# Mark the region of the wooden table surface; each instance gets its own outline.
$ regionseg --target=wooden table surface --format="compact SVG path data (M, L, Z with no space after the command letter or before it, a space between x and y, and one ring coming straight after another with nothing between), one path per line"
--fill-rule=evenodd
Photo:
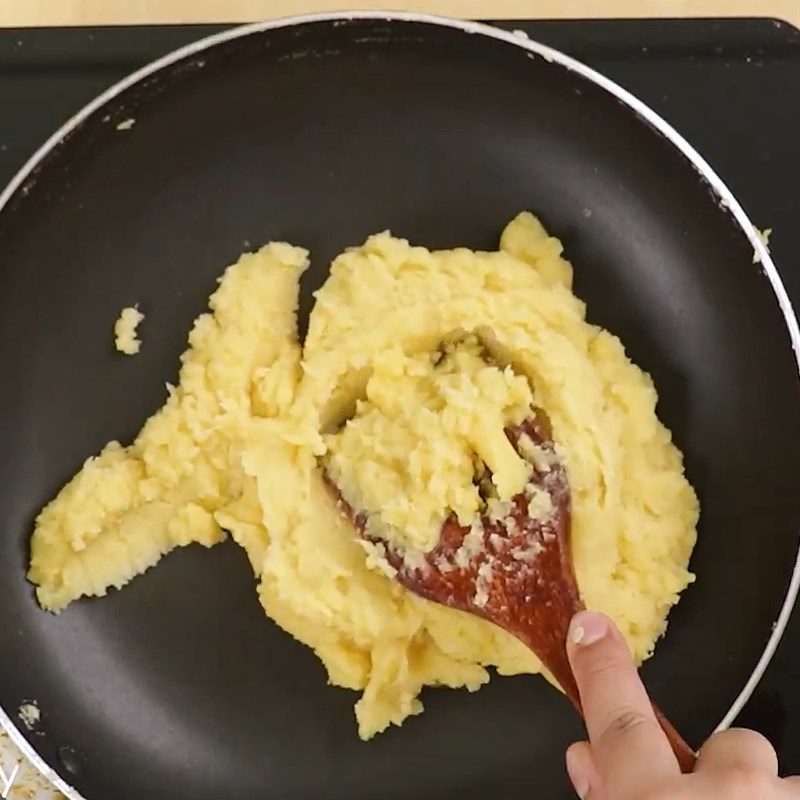
M0 26L80 25L211 22L241 22L317 11L399 9L421 11L466 18L494 18L666 17L761 16L784 19L800 27L800 0L0 0Z

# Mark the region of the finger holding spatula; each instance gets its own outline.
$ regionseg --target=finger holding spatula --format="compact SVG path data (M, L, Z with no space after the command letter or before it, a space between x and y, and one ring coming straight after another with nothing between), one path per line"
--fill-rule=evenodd
M579 691L590 741L576 742L566 752L566 764L570 779L580 800L640 800L657 797L670 800L797 800L800 796L800 777L778 778L778 756L771 744L757 732L744 729L730 729L716 733L701 747L693 769L682 769L673 753L674 741L668 738L646 692L625 639L609 618L599 613L582 611L573 618L568 632L567 651Z

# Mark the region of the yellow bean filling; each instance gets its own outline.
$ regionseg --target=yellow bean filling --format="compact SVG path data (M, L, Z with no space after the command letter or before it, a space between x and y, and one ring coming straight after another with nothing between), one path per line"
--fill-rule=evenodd
M503 426L519 420L532 400L546 412L568 471L573 501L572 541L578 583L587 606L607 613L617 622L639 660L648 656L666 626L667 613L692 578L687 569L698 515L697 498L683 474L681 455L655 413L657 394L648 376L629 361L617 337L585 321L585 307L571 291L572 272L559 244L530 213L522 213L506 227L497 252L429 251L383 232L338 257L317 296L304 344L298 343L296 317L299 281L308 261L305 250L272 242L228 268L190 334L177 385L127 448L113 441L87 463L40 514L33 533L29 574L42 607L57 612L82 595L104 595L110 587L121 587L176 547L196 542L209 547L229 535L244 548L255 573L260 601L270 618L317 653L333 684L362 691L355 713L363 739L422 711L419 693L425 685L475 690L488 680L490 666L502 675L541 671L537 659L512 637L483 620L415 598L392 580L339 513L324 483L320 463L326 463L345 493L377 517L383 535L430 550L444 515L452 511L467 520L478 502L472 480L476 460L491 466L500 499L512 495L526 479L525 464L503 438ZM495 337L503 359L489 364L469 342L440 353L454 331L485 330Z
M375 357L364 398L357 401L355 416L348 420L341 431L326 438L328 473L352 508L368 512L367 533L416 551L429 552L438 542L442 524L454 512L461 525L468 525L484 505L474 482L477 461L490 469L499 500L506 500L523 491L532 470L516 452L503 430L530 415L532 392L527 380L510 369L487 364L482 343L474 336L444 346L444 351L407 355L401 346L393 346Z

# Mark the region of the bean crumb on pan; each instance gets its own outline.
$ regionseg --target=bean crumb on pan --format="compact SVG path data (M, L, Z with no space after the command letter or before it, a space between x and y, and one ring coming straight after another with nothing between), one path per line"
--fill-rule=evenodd
M138 309L138 305L133 305L135 306L123 308L114 326L115 342L115 346L118 351L128 355L134 355L138 353L141 346L141 342L137 335L137 327L144 318L144 314Z

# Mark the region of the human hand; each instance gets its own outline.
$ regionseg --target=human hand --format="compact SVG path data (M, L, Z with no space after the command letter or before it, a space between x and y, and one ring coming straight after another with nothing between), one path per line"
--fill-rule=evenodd
M651 704L623 637L607 617L593 612L581 612L573 618L568 635L567 650L579 690L590 741L574 743L566 753L567 769L575 790L582 800L800 800L800 777L779 779L776 752L765 738L752 730L732 729L714 735L701 747L693 774L682 775L666 737L657 722Z

